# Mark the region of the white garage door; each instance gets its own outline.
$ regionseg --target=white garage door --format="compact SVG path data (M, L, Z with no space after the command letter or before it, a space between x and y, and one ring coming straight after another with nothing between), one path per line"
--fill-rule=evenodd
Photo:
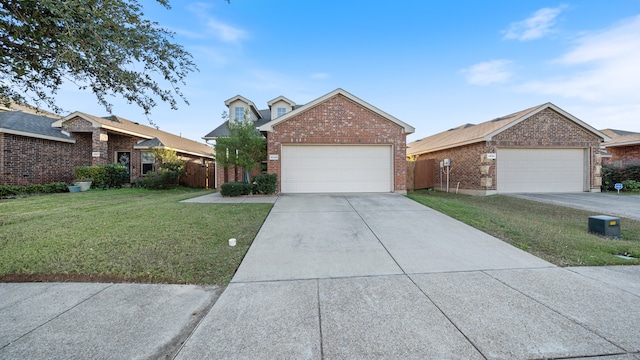
M281 159L281 178L282 192L287 193L371 192L389 192L393 191L392 182L393 174L391 146L341 145L283 145Z
M584 149L497 149L497 189L499 193L530 192L580 192L585 190L585 166Z

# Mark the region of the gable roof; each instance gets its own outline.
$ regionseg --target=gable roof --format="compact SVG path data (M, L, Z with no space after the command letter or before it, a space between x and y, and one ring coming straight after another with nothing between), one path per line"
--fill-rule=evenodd
M52 125L56 127L61 127L62 123L78 117L90 122L94 128L101 128L110 131L146 139L134 146L135 149L145 149L152 146L159 147L171 148L178 152L192 155L213 158L213 150L210 146L144 125L116 116L104 117L100 117L80 112L75 112L56 122Z
M60 129L51 126L57 119L31 114L20 111L2 111L0 114L0 133L4 133L23 136L50 140L71 143L76 143L74 139Z
M283 101L294 107L296 106L295 102L294 102L283 96L279 96L267 102L267 103L270 109L272 106L272 105L279 101Z
M627 146L640 145L640 133L631 132L629 131L610 129L605 129L600 131L611 138L611 140L603 144L604 148L611 147L616 147Z
M409 134L415 132L414 128L389 114L362 100L340 88L339 88L318 98L281 116L274 120L263 125L258 128L261 131L273 131L273 126L285 121L301 112L316 106L333 97L339 94L344 96L352 101L377 114L399 125L403 128L404 133Z
M551 109L559 113L573 122L604 140L610 139L604 134L553 104L549 102L544 104L533 107L488 121L476 125L472 124L466 124L407 144L407 155L414 155L442 150L485 141L490 141L496 135L540 112L546 109Z
M253 110L257 117L261 119L262 115L260 111L254 103L246 98L240 95L237 95L233 97L229 99L228 99L224 102L227 107L233 102L239 100L244 102L248 104Z

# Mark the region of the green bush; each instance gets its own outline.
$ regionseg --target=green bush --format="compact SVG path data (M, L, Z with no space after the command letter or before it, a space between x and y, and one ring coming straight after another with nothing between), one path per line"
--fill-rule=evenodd
M74 174L76 181L94 181L98 184L104 180L104 169L99 166L78 166L74 168Z
M63 182L57 182L55 183L45 184L43 185L39 184L35 184L26 186L4 185L0 185L0 198L7 198L17 196L21 196L35 194L57 193L68 192L67 184Z
M624 191L635 192L640 192L640 182L633 180L624 180L626 181L622 181Z
M624 185L625 181L629 181L640 182L640 165L629 165L621 167L611 166L603 166L602 171L602 185L603 190L608 191L615 191L614 186L617 183L623 183L623 191L632 190L628 189L626 185ZM629 183L632 188L634 185L633 183Z
M92 181L92 188L99 188L103 189L112 188L120 188L125 184L130 182L129 171L127 167L118 163L114 163L110 164L97 166L80 166L74 168L74 174L77 180L85 180Z
M121 188L125 184L130 183L130 175L129 171L127 167L121 164L117 163L113 163L102 166L104 170L104 178L102 182L96 184L96 187L103 188Z
M159 189L172 189L178 187L178 180L182 172L178 172L164 168L160 168L156 171L149 171L144 177L136 179L135 186L138 187L152 189L156 190Z
M274 194L276 190L277 186L277 174L263 174L255 177L254 179L254 183L256 186L256 192L260 194Z
M221 185L221 195L224 196L232 196L230 197L236 196L247 195L251 194L255 186L252 184L241 182L228 182Z

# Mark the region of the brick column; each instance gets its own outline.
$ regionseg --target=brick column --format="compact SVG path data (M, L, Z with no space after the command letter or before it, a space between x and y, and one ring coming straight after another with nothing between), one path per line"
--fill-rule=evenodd
M92 153L92 165L105 165L109 163L108 144L108 136L106 130L98 128L92 132L92 152L99 153L99 157L94 157Z

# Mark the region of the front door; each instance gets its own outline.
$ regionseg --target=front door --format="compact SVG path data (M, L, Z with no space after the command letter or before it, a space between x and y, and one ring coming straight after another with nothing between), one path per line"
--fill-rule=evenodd
M131 166L130 168L131 153L129 152L117 152L116 155L116 162L123 165L127 168L129 174L130 174Z

